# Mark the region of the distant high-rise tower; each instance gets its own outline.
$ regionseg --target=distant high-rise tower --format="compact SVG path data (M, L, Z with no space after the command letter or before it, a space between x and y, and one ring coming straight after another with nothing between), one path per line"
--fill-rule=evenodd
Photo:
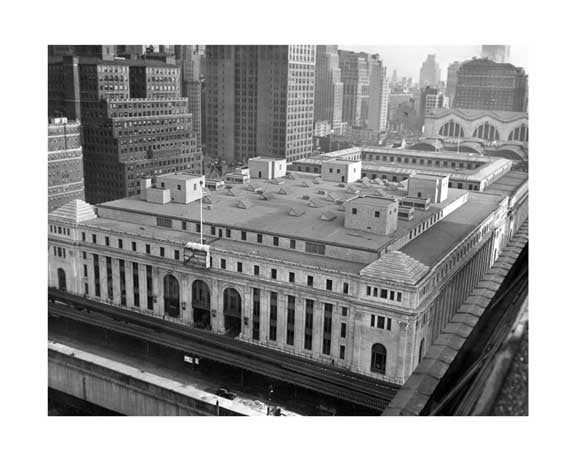
M491 110L525 112L527 108L528 86L528 77L523 69L508 63L498 63L485 59L475 59L462 63L457 73L457 82L454 100L452 108Z
M339 50L340 66L342 71L343 93L343 121L354 127L368 128L378 131L385 131L387 123L388 101L390 92L386 74L386 70L377 54L372 55L365 53Z
M315 87L314 110L314 122L327 121L333 129L338 130L342 121L343 84L341 78L341 71L339 65L339 60L337 46L333 45L317 45L316 52Z
M455 61L448 66L447 71L446 95L450 101L453 101L455 94L456 90L457 78L457 72L460 67L461 62Z
M440 68L438 63L436 62L435 55L428 55L426 61L424 61L421 67L420 74L420 81L419 79L420 88L424 88L428 86L436 87L440 80Z
M260 46L246 45L206 46L206 114L205 118L206 150L207 154L231 161L244 162L257 155L285 158L290 161L307 157L312 153L313 143L314 93L315 75L315 45L266 45Z
M482 45L481 54L482 58L485 58L497 63L508 63L510 58L510 45Z
M176 62L181 68L181 95L188 98L188 104L189 112L193 117L193 130L196 134L199 145L201 141L201 82L200 78L201 56L198 51L198 46L194 45L175 45L174 50Z
M84 200L84 183L82 149L80 139L80 124L75 121L69 121L65 118L56 118L49 121L48 129L48 212L56 209L75 199Z

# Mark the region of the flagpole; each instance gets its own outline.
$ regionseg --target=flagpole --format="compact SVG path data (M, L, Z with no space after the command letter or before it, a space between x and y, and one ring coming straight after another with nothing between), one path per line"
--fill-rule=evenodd
M200 243L203 244L203 208L202 204L203 196L203 186L204 185L200 184L201 185L200 192L201 192L200 203Z

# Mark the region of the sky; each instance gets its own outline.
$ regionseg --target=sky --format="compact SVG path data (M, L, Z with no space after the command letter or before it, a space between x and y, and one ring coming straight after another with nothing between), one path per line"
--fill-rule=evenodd
M428 54L435 54L441 69L441 79L446 80L446 68L452 61L461 61L481 56L481 45L419 46L360 45L338 45L339 49L372 53L378 53L387 69L389 77L396 68L399 77L411 77L418 82L420 69ZM528 54L526 46L517 46L511 45L510 62L516 66L523 67L528 73Z

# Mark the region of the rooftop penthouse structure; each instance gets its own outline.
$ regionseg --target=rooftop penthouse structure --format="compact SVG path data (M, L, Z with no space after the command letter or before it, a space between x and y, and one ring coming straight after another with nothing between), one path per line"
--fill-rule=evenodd
M142 315L164 316L168 320L309 359L395 383L404 383L446 323L496 258L513 229L509 207L512 200L516 210L525 209L525 177L515 177L487 193L448 187L448 175L424 174L410 176L405 188L367 177L351 183L327 180L318 174L291 171L279 178L256 179L253 164L245 182L229 183L222 189L201 191L205 178L178 174L160 176L142 186L142 194L93 206L74 200L49 215L49 285L114 306L139 310ZM160 190L161 200L148 200L152 185Z
M361 168L361 176L396 183L408 180L413 174L437 174L449 176L448 188L452 188L477 191L482 191L512 169L514 161L504 158L490 157L468 153L447 152L432 152L376 146L374 147L356 147L319 155L293 162L287 169L294 171L307 172L319 174L323 171L323 166L328 159L345 158L358 158L362 159Z

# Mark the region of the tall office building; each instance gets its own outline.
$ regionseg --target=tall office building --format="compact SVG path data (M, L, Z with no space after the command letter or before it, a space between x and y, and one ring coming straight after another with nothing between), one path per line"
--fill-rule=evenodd
M437 86L440 80L440 68L438 63L436 62L435 55L428 55L426 61L424 61L421 67L420 74L420 88L425 88L426 86L430 86L434 87Z
M450 101L453 101L455 95L457 80L457 72L461 65L461 62L455 61L448 66L447 70L446 91L446 95Z
M188 110L188 100L180 96L180 70L177 66L165 64L156 60L138 61L115 60L110 61L72 56L65 56L49 63L48 107L50 115L64 116L77 119L82 125L85 188L87 202L96 203L138 194L140 186L139 179L153 174L186 171L201 173L201 153L192 129L192 116Z
M52 211L75 199L84 200L84 182L80 124L75 121L69 121L65 118L54 118L49 121L48 130L48 212Z
M193 117L193 131L196 132L198 145L201 141L201 83L200 76L201 58L196 45L175 45L174 49L176 61L181 69L181 96L188 98L188 108L189 112Z
M510 46L506 45L482 45L481 54L482 58L488 59L497 63L508 63L510 58Z
M421 123L424 123L424 118L428 115L432 113L435 109L444 108L448 108L448 99L439 89L427 86L427 87L421 90L419 97L419 116Z
M261 46L235 45L219 46L206 46L206 114L205 118L206 148L207 154L233 162L246 162L249 158L260 155L270 157L285 158L289 161L309 156L313 147L314 90L315 76L315 45L267 45Z
M56 58L71 55L75 56L90 57L106 60L113 60L117 54L117 45L48 45L48 54L49 58Z
M354 127L368 128L378 131L386 130L388 106L389 88L386 76L386 70L377 54L372 55L365 53L339 50L340 66L342 71L343 93L343 121Z
M342 109L343 87L339 62L337 46L333 45L317 45L316 50L315 95L314 102L314 122L321 122L325 121L329 123L332 129L338 132L342 119Z
M463 63L457 73L457 82L454 100L452 108L493 110L519 112L525 112L527 108L528 86L528 78L523 68L516 67L508 63L496 63L487 59L474 59Z

